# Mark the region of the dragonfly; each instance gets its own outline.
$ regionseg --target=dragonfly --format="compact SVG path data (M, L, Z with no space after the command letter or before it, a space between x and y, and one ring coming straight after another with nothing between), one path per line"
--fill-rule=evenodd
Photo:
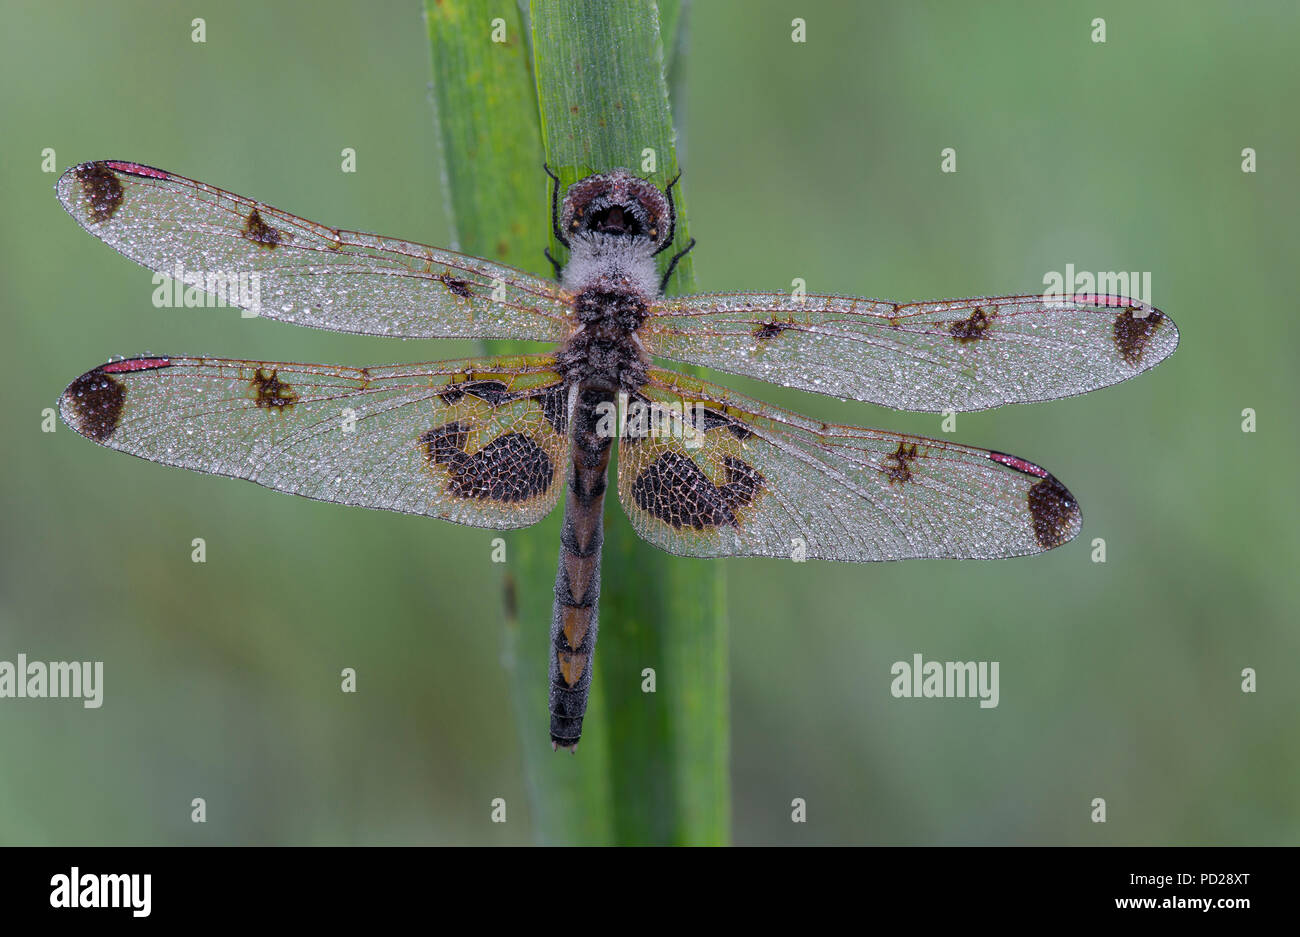
M1081 394L1131 378L1171 356L1179 341L1175 322L1154 306L1127 297L1014 295L912 303L787 292L720 292L671 297L664 292L673 268L695 241L660 260L676 241L675 178L662 187L625 169L594 173L565 189L549 167L551 229L568 256L550 279L465 253L323 225L186 177L130 161L94 161L69 168L56 184L57 199L82 228L142 266L210 292L220 276L251 275L258 288L235 298L262 317L321 329L377 336L532 340L554 346L549 352L367 368L161 354L111 360L73 379L59 398L62 420L95 443L156 462L239 479L320 501L424 515L482 528L511 529L534 525L565 499L550 630L549 703L551 747L576 750L586 712L597 632L604 500L611 450L618 439L617 497L639 537L670 553L692 557L758 556L860 562L926 558L1005 558L1040 553L1068 543L1082 527L1079 502L1052 473L1025 458L944 440L822 422L656 364L663 359L901 410L956 413Z

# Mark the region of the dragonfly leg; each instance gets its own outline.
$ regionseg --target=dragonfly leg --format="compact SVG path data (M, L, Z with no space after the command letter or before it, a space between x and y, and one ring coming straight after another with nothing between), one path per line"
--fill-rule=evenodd
M569 243L560 228L558 221L558 199L559 177L550 170L549 165L544 162L544 170L553 182L551 204L551 209L553 232L558 241L566 248L570 247Z
M669 216L669 230L663 245L656 250L653 256L661 252L671 245L675 236L675 226L676 214L673 193L673 189L681 178L681 169L669 183L665 191L668 200Z
M687 246L673 256L661 280L660 287L660 293L663 293L667 286L669 280L679 260L684 256L695 246L696 242L692 237Z
M562 265L552 255L548 247L543 250L544 255L554 268L556 280L560 280L562 275Z

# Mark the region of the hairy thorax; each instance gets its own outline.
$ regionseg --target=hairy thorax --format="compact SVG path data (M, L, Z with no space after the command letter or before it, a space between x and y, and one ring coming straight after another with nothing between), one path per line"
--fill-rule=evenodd
M635 336L648 314L648 307L658 294L657 274L650 244L596 233L573 238L570 261L563 271L563 286L572 291L578 328L557 354L558 369L568 383L601 390L633 392L646 382L649 360Z

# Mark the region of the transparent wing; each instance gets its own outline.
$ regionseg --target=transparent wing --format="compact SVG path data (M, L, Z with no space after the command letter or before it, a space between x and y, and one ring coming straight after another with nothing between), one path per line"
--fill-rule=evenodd
M100 160L66 170L55 187L61 204L83 228L138 264L221 296L229 303L272 319L342 332L415 338L508 338L558 342L569 334L568 304L557 285L517 269L462 254L395 239L327 227L188 178L133 163Z
M59 399L62 419L77 432L102 445L160 463L257 482L266 487L319 500L432 516L471 526L502 528L524 527L544 517L555 504L567 473L566 396L550 357L502 357L362 369L317 365L185 357L152 357L114 361L91 370L71 383Z
M1068 301L1046 301L1040 296L989 297L908 304L836 296L806 295L800 303L785 293L715 293L658 302L639 333L651 354L797 388L912 411L964 411L1077 395L1133 377L1166 359L1177 347L1178 333L1172 320L1156 308L1128 299L1084 295Z
M618 483L620 500L641 538L679 555L804 557L857 562L923 558L996 558L1038 553L1061 545L1077 535L1082 520L1072 494L1046 470L1015 456L925 438L817 422L673 372L655 369L639 397L629 401L620 441ZM652 416L638 422L638 407Z

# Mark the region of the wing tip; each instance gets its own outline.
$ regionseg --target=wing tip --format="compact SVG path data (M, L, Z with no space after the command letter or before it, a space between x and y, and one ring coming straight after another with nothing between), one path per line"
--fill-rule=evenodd
M1053 476L1049 474L1029 488L1027 499L1035 540L1044 552L1059 547L1074 539L1082 529L1082 516L1079 502L1067 488Z
M991 461L1039 480L1028 489L1026 497L1034 539L1041 551L1051 550L1073 540L1082 528L1082 516L1078 499L1051 473L1034 463L1006 453L991 451L987 454Z
M111 220L123 203L124 191L120 181L107 161L90 161L72 167L63 173L56 184L56 195L67 212L83 226L99 226Z
M75 379L64 389L59 399L59 412L66 425L79 434L100 444L107 444L119 427L127 395L126 384L117 375L157 369L170 366L170 357L148 356L137 358L111 361L87 371Z
M110 220L121 206L125 192L119 176L123 175L164 180L173 178L170 173L139 163L117 160L94 160L80 163L69 168L61 174L55 185L56 196L65 209L80 222L98 226Z
M117 430L125 402L126 388L122 382L99 366L75 378L64 390L59 399L60 414L65 423L80 435L105 445Z
M1178 347L1181 336L1180 331L1172 317L1158 308L1149 304L1142 303L1126 308L1116 316L1113 326L1114 344L1122 359L1135 369L1134 375L1149 370L1171 357Z

